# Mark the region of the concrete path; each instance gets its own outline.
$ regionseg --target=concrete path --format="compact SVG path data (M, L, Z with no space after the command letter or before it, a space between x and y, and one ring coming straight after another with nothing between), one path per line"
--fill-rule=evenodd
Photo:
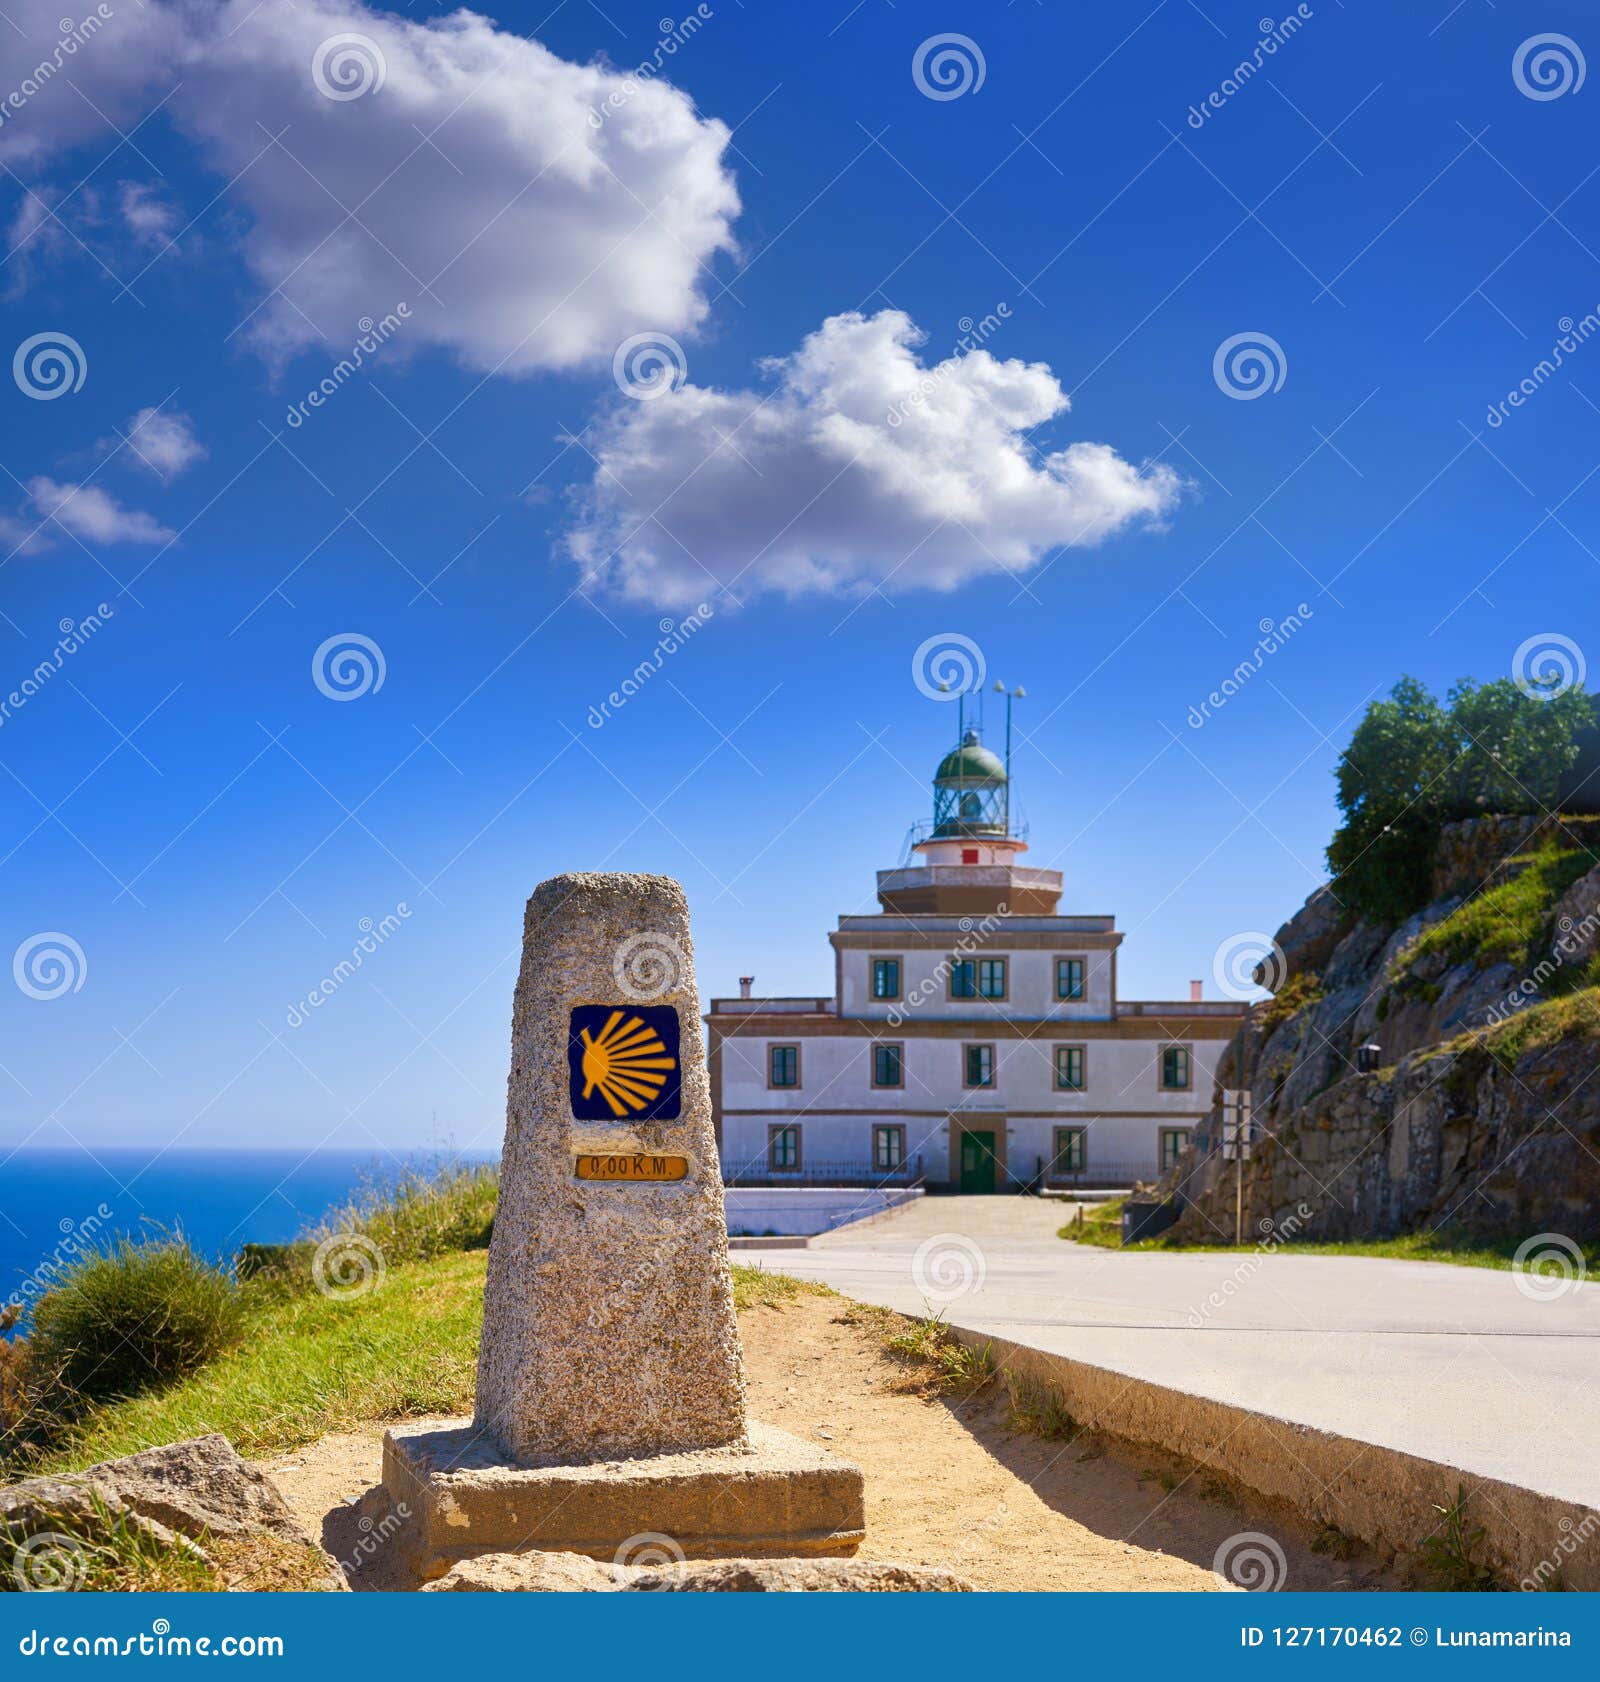
M1417 1262L1262 1253L1122 1253L1069 1244L1054 1236L1073 1206L1039 1199L932 1197L861 1227L813 1239L809 1248L766 1252L750 1259L770 1269L826 1282L849 1296L909 1313L942 1312L949 1323L1208 1398L1398 1450L1600 1509L1600 1461L1592 1429L1600 1390L1600 1283L1573 1283L1540 1301L1530 1289L1555 1283L1510 1273Z

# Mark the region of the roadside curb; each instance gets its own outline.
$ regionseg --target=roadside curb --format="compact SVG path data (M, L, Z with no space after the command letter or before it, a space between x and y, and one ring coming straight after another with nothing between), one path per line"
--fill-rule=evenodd
M1458 1487L1466 1487L1468 1523L1485 1531L1479 1554L1502 1578L1519 1587L1600 1591L1600 1510L1397 1450L1205 1398L952 1323L949 1330L969 1347L988 1347L1001 1373L1028 1381L1054 1394L1083 1427L1135 1444L1163 1449L1388 1554L1412 1555L1441 1525L1438 1506L1454 1502Z

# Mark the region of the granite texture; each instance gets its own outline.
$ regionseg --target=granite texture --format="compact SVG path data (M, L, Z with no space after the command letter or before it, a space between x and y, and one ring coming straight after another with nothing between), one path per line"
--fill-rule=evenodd
M529 1466L567 1465L739 1445L746 1441L745 1386L729 1273L723 1202L685 897L677 881L657 875L574 873L542 882L527 905L521 970L514 1002L506 1135L488 1272L475 1418L512 1459ZM681 1110L675 1121L577 1122L569 1099L568 1044L570 1013L577 1005L671 1006L680 1022ZM688 1157L688 1176L669 1184L580 1182L573 1169L579 1151L643 1151Z
M683 1556L849 1554L864 1536L864 1478L859 1468L819 1446L755 1421L740 1444L574 1465L532 1467L512 1461L493 1437L460 1419L411 1422L390 1428L384 1440L383 1482L390 1498L411 1514L403 1539L419 1576L433 1578L463 1558L528 1550L565 1551L613 1562L631 1557L636 1545L655 1537Z
M968 1592L972 1585L954 1573L940 1568L875 1561L800 1558L736 1559L688 1562L648 1568L608 1565L568 1553L491 1554L463 1563L424 1589L443 1592Z
M568 1551L610 1561L629 1556L642 1537L665 1537L685 1557L739 1554L847 1554L859 1546L866 1527L866 1491L861 1469L825 1449L755 1420L745 1440L715 1448L553 1467L529 1467L510 1458L495 1440L466 1420L421 1420L391 1427L384 1437L384 1490L411 1515L402 1542L418 1575L433 1579L458 1561L491 1552Z

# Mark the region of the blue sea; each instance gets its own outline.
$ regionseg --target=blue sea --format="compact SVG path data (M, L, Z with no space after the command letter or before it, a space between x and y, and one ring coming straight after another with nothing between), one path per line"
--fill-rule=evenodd
M197 1250L217 1260L229 1260L245 1242L287 1242L366 1184L392 1184L406 1165L425 1171L442 1160L490 1161L494 1153L421 1152L401 1163L371 1151L256 1149L206 1149L114 1148L17 1150L0 1166L0 1300L30 1300L48 1280L48 1272L85 1247L97 1247L116 1235L180 1229Z

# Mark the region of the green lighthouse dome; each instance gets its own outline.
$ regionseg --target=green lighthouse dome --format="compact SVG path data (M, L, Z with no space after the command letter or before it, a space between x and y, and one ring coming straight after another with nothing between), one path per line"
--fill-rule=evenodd
M976 731L969 729L958 747L950 751L940 762L934 778L936 787L1001 787L1007 783L1007 774L1002 759L982 745Z

